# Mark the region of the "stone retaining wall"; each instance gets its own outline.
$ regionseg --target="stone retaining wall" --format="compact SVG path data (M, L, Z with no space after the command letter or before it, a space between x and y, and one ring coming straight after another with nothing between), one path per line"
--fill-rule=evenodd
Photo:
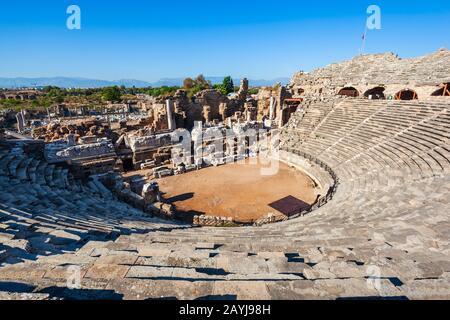
M306 214L324 205L333 198L339 184L339 178L331 167L319 159L307 153L294 149L286 148L280 151L280 160L299 169L304 172L317 183L321 191L320 196L314 204L308 209L290 217L290 219L298 217Z

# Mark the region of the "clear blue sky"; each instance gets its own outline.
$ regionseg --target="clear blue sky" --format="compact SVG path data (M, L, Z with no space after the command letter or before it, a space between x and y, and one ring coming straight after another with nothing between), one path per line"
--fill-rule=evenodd
M403 57L411 57L432 52L442 47L449 48L450 10L447 0L382 0L311 1L291 0L276 1L232 0L221 1L171 0L126 0L57 0L2 1L0 5L0 77L33 77L56 76L84 77L111 80L127 78L153 81L165 77L177 77L194 76L200 73L209 76L231 75L235 77L246 76L253 79L270 79L283 76L289 77L298 70L309 70L334 62L350 58L358 53L367 15L366 10L370 4L380 5L382 12L382 30L369 31L367 38L366 53L393 51ZM66 8L73 3L79 5L82 11L82 30L69 31L66 27Z

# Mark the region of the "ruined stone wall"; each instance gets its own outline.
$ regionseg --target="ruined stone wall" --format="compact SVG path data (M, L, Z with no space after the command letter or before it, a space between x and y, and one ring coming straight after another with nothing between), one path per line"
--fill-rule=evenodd
M40 91L36 90L6 90L2 92L0 92L0 100L3 99L28 100L35 100L38 96L42 94Z
M132 151L135 152L139 150L146 149L155 149L163 146L167 146L172 144L172 136L169 134L160 134L162 135L140 136L136 136L132 135L128 136L129 145Z
M228 118L244 120L261 120L268 108L270 96L274 96L280 106L282 102L289 94L285 87L277 86L273 89L271 88L263 89L261 95L266 100L260 106L255 99L251 99L248 93L248 80L243 78L238 93L231 96L224 95L221 91L214 89L208 89L200 91L194 97L189 98L186 90L180 89L171 97L152 97L144 95L139 95L137 104L140 109L148 112L152 124L155 131L167 130L167 116L166 99L170 99L173 104L173 112L176 125L177 128L182 128L193 129L195 121L200 121L204 123L215 123L226 122Z
M274 94L272 88L269 88L263 87L259 89L256 100L257 100L257 107L258 111L257 112L257 116L258 120L261 120L263 116L268 116L269 114L270 97Z
M260 88L256 96L257 106L257 120L261 121L264 116L268 117L270 112L269 107L270 109L270 98L273 97L275 98L276 108L275 112L274 117L278 117L279 115L285 99L292 97L291 93L286 90L286 87L279 85L272 87L264 87Z
M34 128L32 134L35 139L41 139L47 142L56 141L60 139L67 139L69 135L74 135L75 141L79 141L81 137L92 136L102 138L102 137L110 139L114 141L117 139L117 133L113 132L108 124L94 119L88 119L86 120L78 120L61 122L57 121L52 122L45 126Z
M212 89L205 90L198 92L191 100L187 95L187 91L179 89L171 99L174 107L174 117L177 128L192 128L196 121L208 122L216 120L219 121L224 121L223 115L225 110L226 115L229 116L237 110L238 106L242 107L243 103L240 104L224 95L220 91ZM138 106L143 110L147 111L155 130L158 131L168 129L167 120L166 98L161 97L157 98L148 97L138 102Z
M90 144L73 146L63 150L56 153L57 156L64 159L73 159L88 158L108 156L115 156L115 151L114 146L111 142L107 141L104 141Z
M217 90L211 89L209 90L204 90L195 95L195 103L200 105L209 107L209 119L213 120L214 119L219 119L221 118L219 110L220 103L228 103L229 99ZM202 115L206 121L205 114Z
M301 88L307 94L314 94L335 95L345 87L355 87L362 97L367 90L380 86L385 88L385 97L393 96L398 92L405 89L410 89L415 91L420 99L428 99L440 84L450 82L450 50L442 49L432 54L416 58L402 59L393 53L389 53L357 56L351 60L332 64L309 73L297 72L291 80L291 87L294 92Z

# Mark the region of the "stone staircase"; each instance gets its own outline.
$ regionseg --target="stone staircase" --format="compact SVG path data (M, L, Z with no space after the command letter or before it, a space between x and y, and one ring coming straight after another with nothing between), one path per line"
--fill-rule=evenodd
M317 125L319 125L332 109L336 101L343 100L338 97L337 98L320 100L309 99L300 105L300 109L291 117L287 125L282 129L282 133L289 136L289 133L293 133L295 137L294 140L302 139L310 136L310 135L314 130ZM311 107L312 104L315 107Z

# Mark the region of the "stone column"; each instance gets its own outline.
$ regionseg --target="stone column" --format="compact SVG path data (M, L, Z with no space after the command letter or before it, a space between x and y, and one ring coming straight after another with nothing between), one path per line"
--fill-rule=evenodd
M275 116L275 110L276 102L274 97L272 95L270 98L269 119L270 120L274 120Z
M279 124L278 123L279 127L280 129L283 125L283 111L281 108L279 114L279 120L278 118Z
M51 117L50 113L49 108L46 108L48 117L48 119L49 123L51 121Z
M20 112L16 114L17 124L17 128L19 133L22 133L25 127L25 121L24 117L23 112Z
M240 86L240 90L239 88L238 94L239 100L244 101L245 101L246 98L248 93L249 85L248 80L245 78L244 77L241 81Z
M252 109L249 103L244 103L244 107L246 120L248 122L252 121L252 114L251 109Z
M203 106L203 116L205 119L206 123L208 123L212 120L211 117L211 107L209 106Z
M227 117L227 112L228 106L227 108L227 103L220 103L219 108L219 112L222 118L222 122L223 120L224 122Z
M247 78L243 78L242 80L241 78L240 87L240 91L242 91L247 92L249 88L249 82Z
M246 120L247 122L251 122L252 120L252 115L250 110L247 110L246 113Z
M171 99L167 99L166 102L166 106L167 116L168 126L169 130L175 130L176 128L175 122L173 114L173 104Z

